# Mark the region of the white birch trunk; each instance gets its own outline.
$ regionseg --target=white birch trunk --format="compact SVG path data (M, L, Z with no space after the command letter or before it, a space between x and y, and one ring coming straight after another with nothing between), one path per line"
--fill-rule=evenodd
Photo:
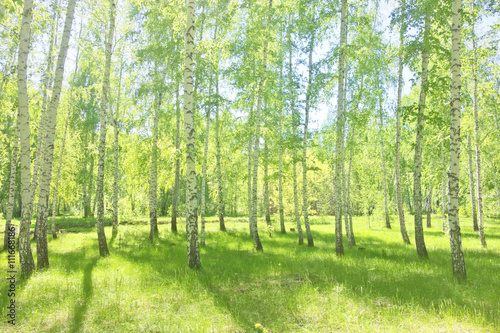
M110 87L110 78L112 51L112 45L115 27L115 22L116 4L115 0L109 0L110 6L110 21L105 52L106 55L101 99L100 108L100 126L99 149L98 169L96 190L97 212L97 230L99 246L99 252L101 257L107 256L109 254L104 227L104 173L105 161L106 139L106 118L108 95Z
M221 231L226 231L224 220L224 208L223 185L221 161L220 137L219 130L220 125L219 116L219 80L218 63L217 66L215 78L216 93L216 97L217 95L215 118L215 130L216 152L216 168L217 172L218 194L218 207L217 209L219 221L219 227Z
M258 168L260 136L260 123L261 121L260 116L262 105L264 83L266 79L267 63L267 51L268 43L267 38L264 38L263 52L262 71L260 74L260 78L258 90L257 107L255 113L255 141L253 153L254 153L252 189L252 204L251 221L252 233L257 251L262 251L263 249L258 233L257 218L257 197L258 175ZM266 24L266 32L267 32L270 24L271 14L272 0L269 0L268 18Z
M403 200L401 186L401 167L400 156L401 134L401 116L403 81L404 43L404 34L406 29L404 17L404 14L406 10L406 1L402 0L401 5L401 17L399 42L400 44L398 54L398 82L397 95L396 118L396 131L395 154L396 193L396 198L400 230L404 244L410 244L410 242L406 228L405 218L403 206Z
M335 163L335 233L336 255L343 255L344 253L342 230L342 167L344 162L342 158L344 149L343 144L344 140L343 135L344 113L343 115L344 103L344 86L345 64L345 50L346 42L347 20L347 0L342 0L341 9L340 49L339 54L339 63L338 70L339 74L338 81L338 95L336 132Z
M252 98L250 110L248 120L248 129L249 133L248 144L248 160L247 162L248 172L247 186L248 204L249 226L250 234L253 238L253 229L251 224L252 194L252 168L253 170L252 161L252 155L253 149L252 151L253 131L254 124L253 118L254 96L252 93Z
M305 116L303 139L303 155L302 162L303 184L303 209L304 223L309 247L315 246L312 235L309 221L308 216L308 191L307 184L308 186L307 177L307 150L308 130L309 114L311 93L312 77L312 58L314 46L315 30L314 26L315 22L314 18L315 16L315 7L313 3L313 19L311 23L311 33L309 49L308 70L308 82L306 95Z
M391 229L391 227L388 209L388 204L387 181L387 175L385 159L384 138L384 127L383 116L382 101L382 97L380 94L379 99L379 112L380 134L380 151L381 155L382 175L383 179L382 180L383 184L384 198L384 212L385 224L386 228Z
M118 96L116 106L116 111L114 115L112 115L113 120L114 132L114 162L113 185L113 206L112 231L112 235L116 236L118 232L119 218L119 207L118 203L119 187L118 183L119 173L119 129L118 125L119 113L121 101L121 88L123 65L123 57L120 67L120 71L118 91ZM157 232L157 229L154 230Z
M293 139L296 140L298 136L297 133L297 129L299 122L298 116L295 107L294 84L293 80L292 57L291 27L291 16L289 22L288 40L289 44L289 72L290 100L292 116ZM293 180L294 202L294 215L296 223L299 240L299 245L303 245L303 236L301 224L299 211L298 196L297 173L296 167L297 161L297 151L296 144L294 141L292 153L293 173Z
M429 185L429 191L427 199L426 212L426 226L427 228L431 228L431 222L432 204L432 185Z
M5 228L4 235L4 245L3 250L7 251L9 247L9 234L11 227L12 214L13 212L15 197L15 187L16 173L18 161L18 153L19 131L19 121L16 120L15 129L15 135L12 152L11 159L11 164L9 182L9 189L8 204L7 208ZM19 120L19 116L15 118Z
M467 136L467 148L468 154L469 176L470 186L471 204L472 214L473 226L473 230L475 231L479 231L478 227L477 210L476 206L475 185L474 172L472 158L472 152L470 136L468 134Z
M279 175L278 184L279 208L280 228L282 234L286 234L286 230L284 220L283 190L283 127L284 105L282 88L283 84L283 64L284 60L283 58L283 54L281 54L279 89L280 105L279 122L278 143Z
M460 131L460 125L461 99L460 95L461 81L461 63L460 59L461 35L461 0L453 0L452 5L452 24L451 31L452 35L451 66L452 83L451 88L451 110L450 143L450 165L448 177L449 179L449 216L450 242L453 273L456 278L461 281L465 281L467 277L463 252L462 247L461 234L459 222L459 185Z
M263 179L264 185L264 208L266 224L269 227L271 226L270 212L269 201L269 175L268 177L269 169L269 162L268 158L269 154L267 135L265 133L264 135L264 175ZM269 235L272 236L272 233L268 227L269 231Z
M29 101L27 85L27 64L29 49L29 44L31 27L33 4L33 0L25 0L22 15L22 20L19 38L18 63L18 81L17 79L18 91L19 110L18 119L21 150L20 160L21 158L21 194L23 202L18 240L19 244L19 254L21 269L21 277L27 277L31 275L35 267L29 238L31 219L31 213L27 204L31 198L30 187L30 139L29 116Z
M189 267L197 269L201 267L198 243L197 202L196 161L195 163L195 140L193 88L193 70L194 60L193 56L194 50L195 18L195 11L196 5L195 0L189 0L187 4L187 15L185 39L184 97L184 101L183 105L184 111L184 122L186 149L186 222L187 254Z
M446 168L446 158L444 148L444 135L445 134L441 133L441 146L442 168L443 168L442 175L441 197L442 213L443 227L442 229L443 233L446 233L446 225L447 221L446 214L446 181L447 177ZM444 122L444 112L442 117Z
M206 201L205 203L206 190L207 168L208 150L209 138L210 126L211 106L208 106L206 113L206 130L204 144L204 150L202 170L201 207L201 221L200 244L201 246L205 246L206 242L205 241L205 209ZM210 75L209 90L209 94L211 94L212 86L212 79Z
M181 159L177 158L175 164L175 178L173 195L172 200L172 206L171 227L171 231L177 233L177 213L178 197L180 177L180 160ZM180 120L181 114L180 116L179 97L179 87L177 83L176 90L176 138L175 142L177 155L179 153L180 145Z
M51 232L54 239L58 238L55 225L55 218L57 199L59 184L60 177L62 166L63 157L65 148L67 132L72 109L72 103L73 99L72 98L73 86L71 86L70 91L70 99L69 97L70 104L68 108L68 114L66 120L62 146L60 154L58 170L56 178L55 188L53 196L52 219L51 228ZM76 57L74 74L73 75L73 82L76 77L76 73L78 72L79 52L79 48L78 46ZM81 23L80 28L79 39L81 35L83 25Z
M41 166L40 179L39 196L37 212L37 231L36 235L37 249L37 270L48 268L49 264L47 237L48 204L52 171L54 143L58 108L62 88L62 84L64 73L64 66L66 58L74 15L76 0L69 0L68 4L65 22L54 79L54 85L50 102L46 117L46 131L43 146L43 162Z
M350 192L351 176L352 170L353 152L355 136L355 128L351 126L351 142L349 162L347 178L347 184L346 188L347 192L346 199L346 209L347 207L346 213L348 217L348 223L347 221L348 231L347 233L348 243L349 246L356 246L353 230L352 219L352 205L350 197Z
M155 94L154 116L153 123L152 153L151 158L149 189L149 202L150 224L150 233L149 237L151 242L153 242L154 238L158 237L157 218L157 160L158 148L157 144L158 138L158 127L161 103L162 103L162 93L160 92Z
M473 101L474 123L474 132L476 159L476 176L478 212L478 229L480 241L482 247L487 247L484 231L483 202L482 201L482 184L481 167L480 148L479 144L481 139L479 124L478 110L477 101L477 64L477 60L475 28L475 18L472 27L473 56L473 74L474 86ZM473 11L475 8L475 3L473 0Z
M416 144L414 162L414 209L415 231L415 240L418 257L428 258L428 254L426 248L424 238L422 219L422 201L421 186L423 135L424 127L424 115L425 111L426 95L428 87L428 73L429 51L429 36L431 27L430 22L430 16L429 9L426 9L424 35L422 55L422 62L421 87L419 100L416 130Z

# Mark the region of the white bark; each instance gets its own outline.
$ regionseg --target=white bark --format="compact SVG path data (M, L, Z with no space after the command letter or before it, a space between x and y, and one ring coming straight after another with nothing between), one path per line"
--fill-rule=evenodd
M205 214L206 204L205 202L206 190L207 168L208 150L210 126L211 106L208 106L206 113L206 128L204 144L204 150L202 170L201 207L201 223L200 242L201 246L205 246ZM209 83L209 94L211 94L212 86L212 79L210 76Z
M451 88L451 105L450 148L450 165L448 177L449 179L449 218L450 240L453 274L459 280L465 281L467 277L462 247L461 234L459 222L459 185L460 131L460 125L461 99L460 95L461 81L461 63L460 58L461 36L461 0L453 0L452 5L452 24L451 31L452 35L451 66L452 83Z
M49 264L47 238L47 228L48 206L50 187L52 172L54 143L58 108L62 88L62 84L64 73L64 67L68 48L75 8L76 0L70 0L68 3L65 22L54 79L54 85L50 102L46 117L46 131L43 146L43 162L41 166L40 179L39 196L37 212L37 231L36 235L37 247L37 270L48 268Z
M123 61L123 57L120 67L120 71L118 91L118 96L116 106L116 111L114 115L112 115L113 120L114 134L114 162L113 185L113 213L112 224L113 230L112 232L114 236L118 233L119 217L118 219L119 213L118 197L119 191L118 179L119 177L119 129L118 125L119 113L121 101L121 85L122 81ZM154 230L157 231L157 229Z
M104 227L104 173L105 161L106 139L106 133L107 127L106 118L108 95L110 87L110 78L112 51L112 45L115 27L115 22L116 4L115 0L109 0L110 8L110 23L106 43L105 56L105 64L102 91L100 106L100 126L99 149L98 169L96 190L97 212L97 230L99 246L99 252L101 257L107 256L109 254Z
M344 147L343 128L344 120L344 116L343 112L344 108L344 86L345 64L346 30L347 32L347 0L342 0L341 9L340 49L339 53L338 78L338 95L336 131L335 164L335 233L336 255L344 255L342 231L342 169L344 161L342 159Z
M16 120L15 129L15 134L12 151L11 160L11 164L9 182L9 189L8 204L7 208L5 228L4 235L4 245L3 249L8 251L9 243L9 239L8 235L10 231L11 226L11 222L14 205L15 199L15 188L16 172L18 161L18 153L19 131L19 121ZM19 116L15 118L19 120Z
M473 101L474 123L474 135L476 158L476 176L478 212L478 226L479 236L482 247L487 247L484 231L483 202L482 201L482 184L481 165L480 148L479 144L481 139L479 124L478 110L477 99L477 85L478 81L477 76L477 60L475 28L475 19L474 17L472 28L473 56L473 74L474 86ZM473 0L473 11L475 8L475 3Z
M220 125L219 116L219 76L218 63L217 66L215 78L216 94L217 98L215 110L215 130L216 152L216 170L217 174L218 194L218 205L217 212L219 220L219 227L221 231L226 231L224 220L224 208L223 183L222 173L221 158L220 138L219 129Z
M402 104L403 76L404 46L405 21L406 1L402 0L401 5L401 14L400 33L398 57L398 82L397 95L396 118L396 131L395 154L396 193L396 198L400 230L404 244L411 244L407 233L403 205L403 200L401 186L401 167L400 156L401 134L401 121L400 117Z
M27 204L31 198L30 187L30 139L29 116L29 102L27 84L27 62L29 50L29 43L31 27L33 4L33 0L25 0L22 15L22 22L19 37L18 66L18 94L19 110L18 119L21 150L21 193L23 205L22 209L19 234L18 240L19 244L19 254L21 269L21 276L26 277L31 275L35 267L31 249L29 234L31 221L31 213Z
M173 232L177 232L177 214L178 196L180 177L180 160L181 159L177 158L175 164L175 175L174 188L172 202L171 230ZM176 138L175 142L176 146L176 152L179 153L180 145L180 118L179 95L179 87L177 82L176 91Z
M313 3L313 18L311 24L311 33L309 49L308 70L308 82L306 94L305 117L304 127L302 168L303 178L303 209L304 223L306 231L308 242L308 246L310 247L314 246L314 243L312 235L309 221L308 216L308 191L307 184L308 186L307 175L307 150L308 130L309 114L312 84L312 58L314 46L315 30L314 26L315 22L314 18L315 16L315 7Z
M387 175L385 159L384 138L384 124L383 119L382 98L381 94L379 97L379 112L380 134L380 149L381 157L382 173L382 177L384 196L384 212L385 224L386 228L391 229L388 207L387 179ZM383 93L380 90L380 94Z
M426 95L428 88L428 73L429 51L429 36L431 27L430 22L430 16L429 9L426 8L423 46L422 50L421 83L416 130L416 144L414 162L414 202L415 240L418 257L428 258L428 255L425 244L422 221L422 205L421 182L422 155L424 123L424 115L425 111Z
M292 116L292 120L293 136L294 140L297 140L297 129L299 122L298 116L295 107L294 82L293 83L292 54L291 29L291 18L290 18L288 35L289 51L289 81L290 97L290 101ZM294 203L294 215L296 223L299 240L299 245L303 245L303 236L300 218L299 209L298 199L297 170L296 163L297 165L297 151L296 144L294 141L292 152L293 174L293 181Z
M152 152L151 159L149 189L149 202L150 224L150 233L149 237L151 242L153 242L154 238L158 236L157 219L157 160L158 148L157 144L158 138L158 127L160 111L162 100L162 93L158 91L155 95L153 125Z
M472 215L473 225L473 229L474 231L478 231L478 227L477 210L476 206L475 185L474 172L472 158L472 152L470 136L468 134L467 136L467 149L468 155L469 175L470 187L471 203Z
M190 268L197 268L201 267L198 243L197 202L196 161L195 163L195 138L193 94L193 70L194 60L193 56L194 50L195 18L195 11L196 5L195 0L189 0L187 4L187 17L185 39L184 86L184 101L183 105L184 111L184 127L186 147L186 228L188 264Z

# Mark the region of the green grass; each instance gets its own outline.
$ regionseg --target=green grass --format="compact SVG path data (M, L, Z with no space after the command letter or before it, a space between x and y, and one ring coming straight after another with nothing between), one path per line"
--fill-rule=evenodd
M207 246L201 249L202 270L194 271L187 268L185 234L181 225L179 234L171 234L166 219L160 221L160 237L152 246L147 242L148 232L147 219L124 219L131 223L120 226L120 233L114 240L108 239L111 256L99 259L95 226L91 219L60 218L56 221L60 228L80 232L60 234L56 241L49 236L50 270L36 273L27 281L19 284L16 295L17 323L15 329L6 324L7 285L4 278L0 284L0 301L2 317L1 332L332 332L495 332L500 330L500 220L486 220L487 249L482 249L469 219L461 218L468 282L459 285L452 276L448 236L442 234L439 217L434 216L434 228L425 228L425 238L429 255L429 260L418 260L414 246L404 246L400 240L399 227L394 224L392 230L384 229L381 221L368 223L367 218L359 217L354 220L357 245L366 249L346 247L344 257L334 255L333 217L314 217L312 229L316 247L297 246L297 234L292 232L282 235L276 232L270 237L265 231L263 221L259 221L264 253L254 251L245 219L227 219L228 232L219 232L214 218L207 226ZM6 253L1 253L0 261L3 268L7 264ZM109 238L112 230L108 226L106 232ZM409 221L408 229L413 231L413 224ZM295 227L288 221L287 228Z

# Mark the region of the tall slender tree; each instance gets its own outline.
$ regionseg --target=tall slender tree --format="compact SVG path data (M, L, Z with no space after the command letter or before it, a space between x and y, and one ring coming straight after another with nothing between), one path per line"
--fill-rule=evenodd
M157 217L157 174L158 136L158 126L160 114L160 110L162 101L162 92L158 91L155 93L153 125L152 142L152 150L150 172L149 204L150 222L150 233L149 237L151 242L153 242L154 238L158 236Z
M99 246L99 252L101 257L107 256L109 254L104 227L104 175L105 159L106 137L106 118L108 95L110 87L110 76L112 56L112 45L115 27L115 22L116 4L115 0L109 0L110 10L109 28L106 40L105 57L105 64L101 98L100 109L100 126L99 149L98 169L96 193L97 209L97 230Z
M200 268L201 266L198 243L197 202L196 161L195 163L195 138L193 94L194 37L195 31L195 12L196 4L195 0L189 0L187 4L187 14L185 38L184 84L184 99L183 103L184 113L184 127L186 147L186 228L188 264L190 268Z
M43 162L41 166L39 196L37 212L37 231L36 235L37 249L37 269L41 270L49 267L47 235L48 204L51 178L52 174L53 154L57 114L62 87L62 83L64 74L64 66L66 58L74 15L76 0L69 0L68 4L65 22L54 79L54 85L50 103L47 111L46 128L45 136L43 146Z
M448 175L449 181L449 217L450 239L451 253L453 272L454 276L460 281L465 281L467 278L464 257L462 247L461 234L459 222L459 174L460 142L460 124L461 102L460 92L461 88L461 62L460 58L461 38L461 0L453 0L452 5L452 22L451 31L452 35L451 64L451 76L452 80L451 91L451 115L450 138L450 166Z
M401 236L405 244L410 244L410 242L406 228L405 218L403 206L403 201L401 187L401 164L400 157L401 135L401 116L402 98L403 82L404 46L404 34L406 30L405 14L406 10L406 0L401 0L401 18L399 36L398 65L398 81L397 94L396 117L396 131L395 154L396 199Z
M478 231L477 207L476 206L475 184L474 173L472 158L472 152L470 136L471 135L467 135L467 145L469 172L470 191L471 199L471 207L472 213L473 229L474 231Z
M17 165L19 161L17 155L18 155L19 131L19 125L18 120L16 124L15 134L12 151L11 160L10 174L9 179L9 191L7 212L5 218L6 220L4 234L4 245L3 249L8 251L9 245L9 234L11 227L12 214L13 212L15 197L15 186ZM20 118L16 117L18 119Z
M21 25L19 37L18 64L17 72L18 74L17 84L18 88L18 105L19 109L18 122L21 150L20 158L21 160L21 195L23 204L22 208L19 235L18 239L19 243L19 254L21 269L21 276L26 277L30 276L35 268L30 242L29 236L31 220L31 211L26 203L29 202L31 196L30 189L30 138L29 115L29 102L27 84L27 65L31 28L31 24L33 16L33 0L24 0Z
M414 162L414 210L415 240L418 257L427 258L428 255L425 244L422 221L422 194L421 185L422 163L423 136L424 128L424 116L426 104L426 97L428 89L428 67L430 51L429 39L431 26L430 5L428 2L425 6L424 27L424 32L422 50L421 81L420 95L419 99L416 132L416 144Z
M343 112L344 108L344 85L346 42L347 20L347 0L342 0L341 5L341 19L339 60L338 67L338 93L337 97L338 101L337 106L336 133L335 160L335 233L336 255L343 255L344 251L342 231L342 169L344 162L342 159L344 147L343 128L344 121L344 116Z
M176 104L175 108L176 112L176 140L175 138L176 154L177 158L175 162L175 174L174 187L172 201L171 231L177 233L177 215L178 197L180 178L180 160L179 156L180 144L180 124L181 118L179 102L179 84L177 81L176 86Z

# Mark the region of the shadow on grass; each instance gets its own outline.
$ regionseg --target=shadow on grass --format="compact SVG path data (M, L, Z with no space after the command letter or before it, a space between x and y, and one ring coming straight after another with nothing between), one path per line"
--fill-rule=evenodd
M498 254L486 254L475 251L466 251L467 268L470 273L468 285L459 285L452 276L450 253L444 250L430 251L430 260L418 260L414 248L395 242L387 242L379 238L359 236L358 243L366 248L361 251L356 247L345 247L345 256L335 257L334 234L312 231L317 245L312 248L297 245L297 235L292 233L283 234L275 233L272 238L262 236L264 252L260 254L249 249L253 241L245 232L231 230L225 233L207 232L207 246L202 249L202 269L191 274L186 264L185 234L167 234L165 238L158 239L157 244L138 251L133 247L115 248L115 253L130 261L148 265L167 279L178 279L180 283L186 283L177 272L182 271L187 275L194 274L199 283L211 296L216 307L226 309L240 326L251 331L256 323L267 319L271 329L279 329L278 323L273 324L273 317L277 318L283 315L291 316L302 311L298 306L300 301L288 304L287 313L281 313L279 304L286 301L286 297L299 297L299 288L305 284L309 284L319 291L331 293L332 285L341 285L346 289L350 298L377 311L381 299L387 300L389 306L419 306L428 311L440 311L443 305L464 309L491 323L499 323L498 296L500 282L495 276L500 275L499 267L486 264L480 260L498 260ZM162 250L153 253L155 245ZM289 294L281 295L284 287ZM200 296L193 291L193 298ZM455 316L464 315L460 310Z
M83 288L82 292L83 300L77 302L74 307L73 314L74 312L73 320L70 332L79 332L82 330L82 326L83 320L87 311L89 301L92 297L93 292L92 281L92 272L98 261L99 257L95 257L88 261L83 270L83 278L82 282ZM85 258L85 248L83 251L83 255ZM67 258L68 260L72 260L71 257ZM80 259L82 254L80 251Z

